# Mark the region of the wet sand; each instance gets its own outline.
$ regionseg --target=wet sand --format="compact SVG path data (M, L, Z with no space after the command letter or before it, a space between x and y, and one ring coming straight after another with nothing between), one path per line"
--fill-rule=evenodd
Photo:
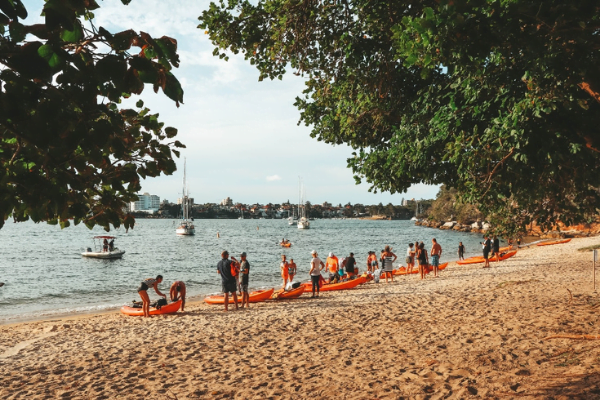
M564 245L525 248L514 257L483 270L482 264L459 266L452 262L440 278L396 277L394 283L368 283L346 292L324 292L318 300L302 297L296 300L252 304L250 310L224 313L222 307L191 303L183 314L146 319L111 313L0 326L0 398L79 398L83 399L142 398L154 399L221 398L359 399L518 398L600 398L600 340L580 340L581 335L600 335L600 297L592 291L592 252L577 252L578 248L600 243L598 237L575 239ZM570 338L545 339L554 335L574 335Z

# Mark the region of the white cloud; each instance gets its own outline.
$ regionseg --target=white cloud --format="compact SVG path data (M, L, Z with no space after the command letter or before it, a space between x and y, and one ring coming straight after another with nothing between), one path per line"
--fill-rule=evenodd
M268 176L267 175L266 180L270 182L273 181L280 181L282 178L278 175L271 175L273 176Z

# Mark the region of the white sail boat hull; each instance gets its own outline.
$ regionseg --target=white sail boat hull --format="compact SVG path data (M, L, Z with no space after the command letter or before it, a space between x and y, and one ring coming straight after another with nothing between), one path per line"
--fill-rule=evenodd
M187 189L186 172L186 163L184 158L184 175L183 180L182 203L182 219L179 226L176 229L176 235L183 236L188 236L195 235L195 228L193 223L189 219L189 210L190 204L189 194Z

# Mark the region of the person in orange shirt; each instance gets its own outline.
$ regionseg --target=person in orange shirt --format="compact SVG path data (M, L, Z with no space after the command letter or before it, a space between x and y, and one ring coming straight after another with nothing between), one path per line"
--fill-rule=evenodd
M336 283L339 278L339 273L338 275L339 267L339 261L337 257L331 252L330 252L327 259L325 264L326 268L329 272L329 283Z
M286 255L282 255L281 258L282 262L280 263L281 275L283 279L283 284L282 289L284 290L289 278L289 274L288 270L289 266L288 262L286 260Z

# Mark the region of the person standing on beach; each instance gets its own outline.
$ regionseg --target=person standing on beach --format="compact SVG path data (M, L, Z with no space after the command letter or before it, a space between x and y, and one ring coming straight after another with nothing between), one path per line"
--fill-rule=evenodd
M288 263L286 260L286 255L282 255L280 260L282 260L280 264L281 274L283 281L282 289L285 290L285 288L289 278L289 274Z
M326 260L325 266L329 272L329 283L332 283L337 281L339 277L338 273L339 269L339 261L337 257L331 252L330 252L327 259Z
M464 260L464 256L465 248L462 242L459 242L458 251L459 260Z
M439 243L438 244L435 238L433 238L432 241L431 256L433 269L434 273L434 277L438 277L439 269L439 260L442 253L442 249Z
M386 245L382 254L383 264L383 269L386 273L386 283L388 283L388 277L391 278L391 282L393 282L393 263L398 257L390 250L392 250L389 245Z
M229 255L228 251L224 251L220 254L222 258L217 265L217 272L221 275L222 283L222 291L224 294L224 310L228 312L229 298L229 294L231 293L233 297L233 302L235 305L235 309L238 310L237 289L236 284L236 280L232 274L233 262L229 259Z
M312 259L310 264L310 268L309 275L311 276L312 288L312 294L311 298L315 298L315 289L317 293L316 296L317 298L319 295L320 287L321 271L326 267L322 260L318 258L318 254L314 249L311 253Z
M241 261L240 259L240 289L242 297L241 302L241 308L244 308L244 303L246 306L246 308L249 308L249 292L248 294L249 277L250 263L246 260L247 254L244 252L240 254Z
M482 245L483 249L483 257L485 261L485 264L483 268L488 268L490 267L489 262L489 254L491 250L491 242L488 236L486 234L485 239Z
M166 295L161 293L158 289L158 285L163 281L163 276L158 274L156 278L148 278L141 282L141 284L137 291L141 298L143 303L143 311L144 317L150 317L149 310L150 304L150 300L147 291L150 287L154 288L155 292L160 296L166 299Z
M297 272L297 267L295 263L294 262L293 258L290 258L290 260L288 264L288 280L290 283L294 280L293 279Z
M354 255L351 251L350 256L345 259L345 268L348 278L351 279L356 274L355 271L355 267L356 261L354 257Z
M413 248L414 244L413 243L409 243L407 250L406 263L407 264L406 271L407 274L411 274L414 266L414 258L415 252Z
M186 295L186 287L184 282L182 281L174 281L170 288L170 297L171 301L177 301L178 297L181 296L181 300L182 302L181 307L181 311L184 312Z
M501 261L500 260L500 254L499 250L500 248L500 244L499 240L495 234L493 237L492 248L493 252L492 255L496 254L497 262Z
M369 272L374 273L376 269L378 269L377 257L376 256L374 251L369 251L368 253L367 264L367 268Z
M418 267L420 275L421 275L421 280L425 278L426 273L425 268L426 270L428 263L428 259L427 252L425 249L424 244L425 243L421 242L418 247L416 255L418 263Z

